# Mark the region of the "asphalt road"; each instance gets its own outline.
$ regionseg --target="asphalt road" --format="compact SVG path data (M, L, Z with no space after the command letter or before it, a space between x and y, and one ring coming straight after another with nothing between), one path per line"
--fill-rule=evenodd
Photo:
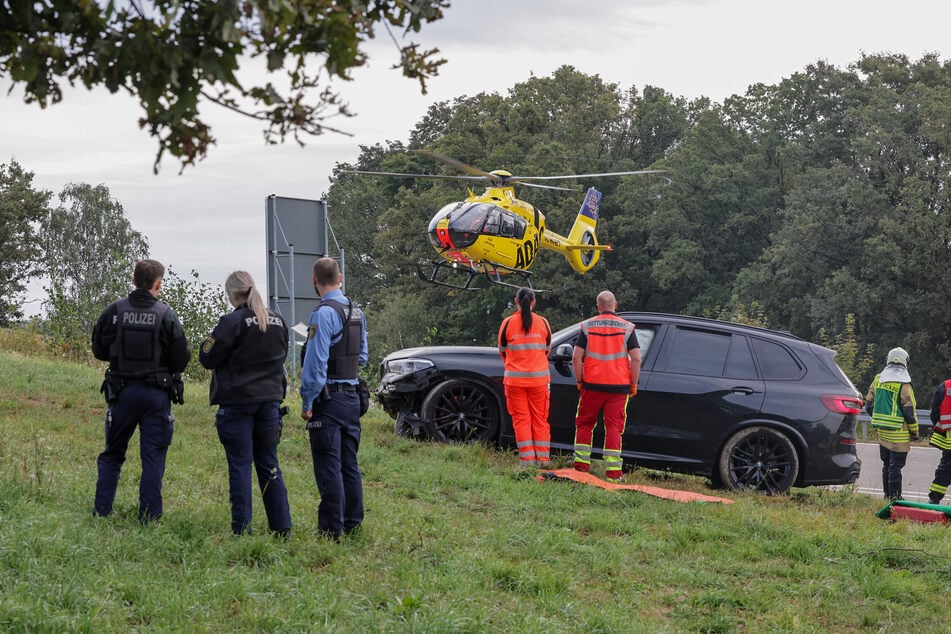
M940 458L940 449L928 446L923 447L913 446L905 466L902 471L903 479L903 498L910 501L928 502L928 490L933 479L934 473ZM860 475L854 486L856 491L878 498L883 498L881 461L878 443L857 443L857 452L862 464Z

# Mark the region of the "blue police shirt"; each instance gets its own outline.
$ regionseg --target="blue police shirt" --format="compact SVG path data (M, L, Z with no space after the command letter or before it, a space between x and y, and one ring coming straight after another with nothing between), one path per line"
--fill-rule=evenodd
M322 310L318 308L311 315L308 327L309 335L302 371L300 393L302 400L302 412L310 411L313 403L327 382L327 370L330 348L342 338L343 323L335 310L328 308ZM359 365L365 366L368 359L368 351L365 316L362 316L362 329ZM325 294L322 299L338 301L345 306L349 305L349 300L338 288ZM357 379L332 381L330 383L344 383L357 384ZM335 338L331 339L336 333L341 333Z

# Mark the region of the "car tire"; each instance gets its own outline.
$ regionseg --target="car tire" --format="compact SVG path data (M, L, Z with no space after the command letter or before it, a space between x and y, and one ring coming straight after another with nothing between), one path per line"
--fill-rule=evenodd
M427 435L433 440L440 442L469 444L479 442L492 443L497 440L500 420L499 409L495 398L488 389L473 382L459 379L450 379L434 386L424 399L421 408L421 415Z
M768 427L754 426L742 430L733 435L724 446L718 461L718 475L721 482L730 489L754 491L766 495L783 495L788 493L798 477L799 469L799 458L795 448L789 438L777 430Z
M414 425L409 422L409 417L412 413L407 410L400 410L397 414L394 424L394 431L397 436L411 438L415 438L419 435L420 431L419 427Z

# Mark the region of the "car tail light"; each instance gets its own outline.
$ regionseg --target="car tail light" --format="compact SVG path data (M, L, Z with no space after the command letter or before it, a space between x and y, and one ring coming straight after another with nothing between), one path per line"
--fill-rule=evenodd
M831 412L842 414L856 414L860 413L864 404L863 400L854 396L827 394L820 397L822 402Z

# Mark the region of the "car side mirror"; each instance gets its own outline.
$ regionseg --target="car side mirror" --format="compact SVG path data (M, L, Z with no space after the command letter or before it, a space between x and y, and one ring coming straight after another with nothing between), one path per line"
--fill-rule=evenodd
M565 363L571 360L573 352L573 345L569 344L559 344L556 348L550 355L550 361L558 363Z

